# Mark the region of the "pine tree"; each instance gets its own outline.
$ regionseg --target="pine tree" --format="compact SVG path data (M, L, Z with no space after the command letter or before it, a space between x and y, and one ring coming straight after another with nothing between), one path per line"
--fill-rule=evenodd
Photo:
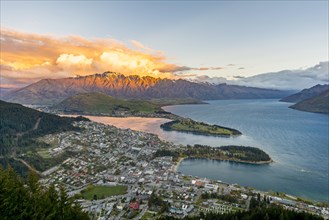
M58 193L53 184L48 188L42 188L38 182L38 176L34 173L30 173L26 184L24 184L23 180L15 173L11 167L4 171L0 166L0 207L1 219L13 219L17 220L40 219L47 219L51 220L64 219L88 219L88 215L82 211L80 206L72 201L72 199L68 197L63 187L60 188L60 192Z

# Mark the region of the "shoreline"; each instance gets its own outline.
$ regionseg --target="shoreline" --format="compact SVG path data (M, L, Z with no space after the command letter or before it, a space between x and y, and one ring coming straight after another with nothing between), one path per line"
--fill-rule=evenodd
M95 117L104 117L123 118L137 117L140 118L161 118L166 119L175 120L181 117L171 113L167 114L155 114L157 113L151 114L126 114L122 115L114 114L101 114L83 113L79 113L61 112L57 112L56 115L70 117L75 117L79 116L86 117L90 116Z
M222 126L215 124L208 124L203 122L199 122L189 118L183 118L179 120L174 120L160 125L160 128L164 130L165 131L174 131L178 132L204 136L223 137L235 137L243 134L242 133L236 129L231 128ZM215 129L221 129L220 131L212 132ZM180 128L174 127L177 123L180 127ZM190 123L192 123L192 128L190 124ZM204 128L208 130L206 130L202 129ZM182 126L184 127L182 129L181 126ZM198 128L196 127L201 127L202 128ZM188 123L187 125L185 124Z
M76 117L81 116L90 119L89 117L101 117L120 118L124 119L125 118L130 118L161 119L165 119L170 120L159 125L159 127L164 131L167 132L175 131L176 132L195 135L201 136L218 137L224 138L237 137L243 134L238 130L217 125L216 126L220 128L227 129L233 132L237 132L239 133L225 134L217 134L207 133L199 131L191 131L179 130L164 128L163 125L174 122L175 121L181 119L187 119L180 116L170 113L171 114L166 114L158 115L160 114L150 115L116 115L94 114L79 114L71 113L73 114L62 113L58 113L55 115L58 115L62 117Z
M177 161L173 170L176 174L178 171L177 170L179 166L183 160L188 159L187 157L180 157L178 161Z
M253 161L255 162L249 161L236 160L224 159L218 159L202 157L180 157L178 161L177 161L173 170L177 173L178 168L182 162L183 160L188 159L199 159L214 160L218 161L231 162L247 164L256 165L266 165L270 164L274 162L272 159L268 161Z
M240 161L234 160L217 159L209 158L198 158L184 157L180 157L173 167L173 171L176 173L180 172L178 170L178 169L182 162L186 159L203 159L212 160L223 161L239 163L249 164L254 165L269 164L276 161L270 160L271 161L257 162ZM74 116L79 116L77 115L60 115L63 116L69 116L67 117ZM108 116L95 116L98 117L110 117ZM115 117L118 118L128 118L126 117ZM262 192L267 192L269 193L271 191L264 191ZM142 117L134 116L140 118L145 118L143 117ZM217 180L221 181L222 180L216 179L213 180ZM229 184L234 184L232 183L226 183ZM314 201L318 201L313 199L312 199ZM255 189L258 190L260 189ZM90 116L92 116L91 114ZM148 116L147 118L149 118ZM154 119L156 119L155 117ZM159 119L158 117L157 119ZM163 119L165 119L164 117Z

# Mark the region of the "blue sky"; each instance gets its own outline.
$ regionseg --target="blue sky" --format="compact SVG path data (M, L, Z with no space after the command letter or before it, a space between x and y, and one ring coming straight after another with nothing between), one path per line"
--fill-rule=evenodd
M189 70L196 73L229 78L235 75L248 76L287 69L294 69L313 66L321 61L328 61L328 1L177 1L72 1L68 2L60 1L1 1L1 27L29 33L46 34L57 36L77 35L88 39L97 38L113 38L126 44L131 40L136 40L153 49L163 51L166 56L166 61L179 65L198 68L203 67L224 67L220 70L197 71Z

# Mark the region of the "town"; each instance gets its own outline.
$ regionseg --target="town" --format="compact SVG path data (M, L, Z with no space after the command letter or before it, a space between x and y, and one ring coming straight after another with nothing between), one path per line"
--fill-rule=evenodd
M51 158L66 152L70 152L70 157L63 162L43 172L40 182L45 186L52 184L64 186L69 196L71 196L82 206L83 210L89 213L91 219L153 219L165 215L181 218L188 215L196 215L202 212L211 212L224 213L248 210L253 206L260 203L269 204L273 203L283 206L284 208L300 212L304 211L321 216L325 219L329 219L329 208L315 204L311 204L293 196L271 192L262 192L254 189L220 181L185 175L177 171L180 160L176 161L170 156L156 157L156 152L161 149L173 150L187 147L182 145L178 145L159 139L156 135L128 129L120 129L113 126L87 121L74 122L74 126L79 127L80 131L71 131L48 135L40 139L51 146L46 153Z

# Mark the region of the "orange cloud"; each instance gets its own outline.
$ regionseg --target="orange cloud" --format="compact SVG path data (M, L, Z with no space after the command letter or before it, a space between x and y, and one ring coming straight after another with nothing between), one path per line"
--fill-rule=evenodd
M31 83L43 78L53 78L68 77L78 75L86 75L108 71L118 72L128 75L137 75L144 76L148 75L163 78L178 78L173 72L181 70L181 67L174 64L167 63L165 57L162 52L151 49L136 41L130 41L136 49L131 49L119 41L112 39L102 39L98 38L92 39L87 39L77 36L58 37L51 35L45 35L21 32L5 28L1 28L1 58L0 62L1 66L1 85L6 85L15 84L15 78L18 84Z

